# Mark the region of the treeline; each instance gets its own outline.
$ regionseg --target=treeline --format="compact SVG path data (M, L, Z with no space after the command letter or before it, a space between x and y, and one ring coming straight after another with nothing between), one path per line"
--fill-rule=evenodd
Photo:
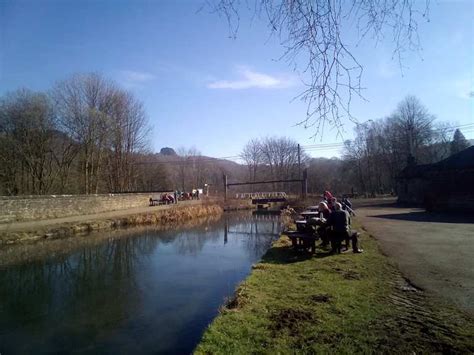
M172 190L177 189L186 191L209 184L211 193L222 189L222 175L225 173L239 179L243 170L241 166L233 162L205 157L195 148L179 148L177 154L171 147L159 153L152 152L149 145L150 127L143 104L131 93L122 88L116 83L98 74L79 74L57 83L48 92L34 92L24 88L0 97L0 195L61 194L84 194Z
M0 178L1 194L13 195L22 194L71 193L96 193L108 191L124 191L144 188L152 177L135 164L147 150L147 137L149 127L142 103L129 92L121 88L115 83L97 74L88 74L73 76L57 84L47 92L35 92L25 89L4 95L0 101Z
M433 116L414 96L405 98L389 117L357 125L355 139L344 143L342 158L326 159L309 157L294 139L283 137L269 137L249 140L240 155L243 165L228 160L205 157L195 148L163 148L160 153L153 153L149 146L150 126L142 103L132 94L97 73L73 76L56 84L47 92L35 92L25 89L6 94L0 98L0 195L118 193L123 192L175 190L188 191L208 185L210 193L215 194L223 191L223 174L229 175L229 181L259 181L300 179L305 169L308 173L308 192L317 194L329 189L338 194L355 192L368 195L395 192L397 176L409 161L422 164L436 162L470 145L458 129L452 137L453 128L444 123L436 124ZM298 194L301 190L300 183L274 183L270 185L254 185L232 188L230 192L253 191L284 191Z
M439 161L468 147L469 144L459 129L455 130L447 123L435 123L435 118L415 96L408 96L401 102L390 116L377 120L370 120L365 123L357 125L355 129L355 139L345 142L341 159L313 159L309 164L311 180L311 189L315 192L328 189L341 193L348 193L352 191L365 195L396 193L396 180L401 171L410 163L415 164L427 164Z
M341 158L326 159L322 158L310 158L302 151L300 155L302 169L307 169L308 177L308 193L319 194L326 190L341 194L357 193L363 195L371 195L396 193L396 178L409 163L418 164L426 164L439 161L468 147L469 144L459 129L455 131L448 123L435 123L435 119L415 96L407 96L398 106L390 116L377 120L370 120L355 127L355 139L345 141ZM247 166L247 180L254 181L297 178L300 174L300 168L298 164L298 143L288 138L264 138L250 140L242 151L241 156ZM299 192L299 185L277 184L276 188L291 192ZM268 187L256 186L259 191Z

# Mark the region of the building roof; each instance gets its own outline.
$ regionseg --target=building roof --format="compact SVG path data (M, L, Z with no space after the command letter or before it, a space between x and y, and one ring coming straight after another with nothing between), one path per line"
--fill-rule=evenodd
M401 178L411 178L422 177L429 172L440 171L463 170L470 169L474 169L474 146L472 146L447 158L436 163L430 164L408 166L402 170L399 176Z
M437 169L448 170L452 170L467 169L474 168L474 146L470 146L472 147L467 148L462 151L452 155L449 157L437 163L433 164Z

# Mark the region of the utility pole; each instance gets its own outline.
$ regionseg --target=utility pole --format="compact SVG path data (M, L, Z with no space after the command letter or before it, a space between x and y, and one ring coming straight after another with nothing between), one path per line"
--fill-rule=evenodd
M227 180L227 175L224 174L223 176L224 186L224 201L227 201L227 187L228 189Z
M301 155L300 144L297 145L298 153L298 178L301 178Z
M414 126L412 122L409 122L408 129L408 137L409 143L408 141L409 148L409 152L407 160L407 165L411 166L414 165L415 165L416 161L415 160L413 142L413 134Z
M303 179L301 181L302 191L302 198L305 199L307 198L307 169L305 169L303 173Z

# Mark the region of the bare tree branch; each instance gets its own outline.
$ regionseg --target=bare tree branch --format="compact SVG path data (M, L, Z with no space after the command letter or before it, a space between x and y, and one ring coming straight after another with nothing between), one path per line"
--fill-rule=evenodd
M354 30L358 35L359 39L357 43L369 37L377 43L389 33L393 40L393 57L397 57L402 69L403 55L407 50L417 50L421 48L418 36L418 19L428 17L429 0L270 0L208 0L208 8L227 19L230 37L235 38L239 29L240 13L253 8L254 14L266 21L272 34L278 37L284 49L281 59L286 60L291 67L310 78L308 82L303 81L306 88L297 98L307 103L306 116L296 124L313 129L313 137L320 136L326 126L336 128L340 134L345 119L357 121L351 114L351 104L354 97L363 99L363 88L361 84L363 67L354 55L351 43L343 36Z

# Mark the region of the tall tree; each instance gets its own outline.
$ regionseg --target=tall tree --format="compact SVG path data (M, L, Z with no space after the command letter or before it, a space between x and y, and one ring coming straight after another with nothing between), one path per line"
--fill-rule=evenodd
M247 166L249 174L249 181L257 181L257 175L259 166L262 162L262 148L260 142L256 139L251 139L244 147L240 155L245 162Z
M188 191L194 188L202 187L204 184L205 171L206 169L201 152L194 147L189 148L179 147L177 152L179 159L178 169L177 172L179 184L178 184L183 191Z
M453 139L450 145L450 152L451 154L455 154L469 147L470 145L466 138L458 128L454 133Z
M438 161L446 156L446 133L449 129L448 125L441 123L433 124L434 118L422 104L414 96L410 96L401 101L392 115L386 118L357 125L355 131L356 135L354 140L346 142L344 150L344 159L347 163L344 167L344 172L355 184L359 192L372 194L391 191L395 189L397 176L407 164L407 157L411 154L421 163L432 163Z
M135 98L131 93L116 88L111 98L113 103L109 113L109 127L106 146L108 148L107 171L109 190L117 192L131 191L135 188L136 176L133 162L136 154L141 152L145 152L148 143L147 138L149 131L145 112L142 103Z
M44 194L49 190L54 180L55 173L53 149L52 145L53 139L54 117L50 101L44 93L35 93L28 90L19 90L6 96L0 103L0 130L2 138L2 149L0 149L0 158L2 162L2 176L4 177L8 192L13 194L22 193Z
M111 125L110 116L116 102L115 91L115 85L98 74L75 75L64 81L57 83L52 92L59 117L59 128L80 144L81 150L84 193L99 193L100 179L103 167L108 129Z
M414 96L408 96L399 103L396 110L392 115L392 119L394 123L394 130L393 135L396 136L400 144L398 148L400 153L407 157L412 156L418 161L420 157L420 148L430 142L432 138L432 124L435 118L434 116L430 114L425 106Z

